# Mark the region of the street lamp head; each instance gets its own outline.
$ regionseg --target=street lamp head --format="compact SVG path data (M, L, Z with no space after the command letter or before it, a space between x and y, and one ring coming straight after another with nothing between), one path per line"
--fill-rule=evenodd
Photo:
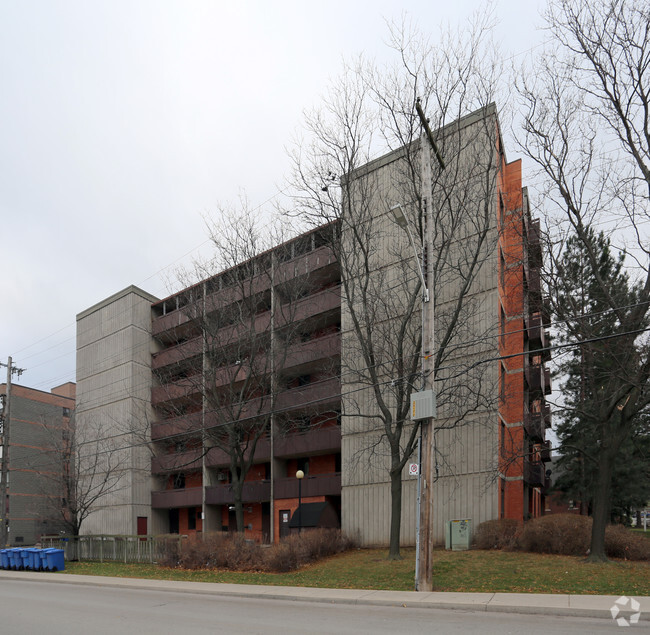
M398 204L390 208L390 211L393 215L395 222L402 228L407 228L407 220L404 214L401 204Z
M301 470L297 470L296 474L296 478L300 480L303 479L304 475L304 472Z

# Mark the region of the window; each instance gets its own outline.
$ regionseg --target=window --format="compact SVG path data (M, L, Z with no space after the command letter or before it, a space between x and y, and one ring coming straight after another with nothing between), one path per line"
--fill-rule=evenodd
M185 481L186 483L185 475L184 473L180 473L174 476L173 487L175 489L184 489L185 487Z

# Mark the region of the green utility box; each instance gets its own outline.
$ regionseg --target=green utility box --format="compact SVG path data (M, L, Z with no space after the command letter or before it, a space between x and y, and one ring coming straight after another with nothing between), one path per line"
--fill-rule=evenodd
M471 535L471 519L454 519L446 522L445 531L445 548L448 550L468 550L470 545Z

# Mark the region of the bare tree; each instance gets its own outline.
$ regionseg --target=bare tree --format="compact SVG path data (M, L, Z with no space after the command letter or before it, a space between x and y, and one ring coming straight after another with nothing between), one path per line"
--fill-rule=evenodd
M70 419L56 425L46 421L41 422L42 438L46 440L47 450L37 455L32 452L26 467L39 475L43 494L47 502L47 515L72 536L79 536L83 523L90 514L111 503L112 498L125 488L125 471L127 460L120 439L121 435L106 437L102 428L87 421L82 431L76 428L73 413Z
M222 473L232 492L238 532L244 532L244 482L256 459L256 450L260 441L295 430L309 415L309 406L301 410L297 419L286 410L279 396L288 389L296 389L319 378L292 375L289 366L295 366L295 359L300 353L304 325L300 317L301 299L308 294L314 283L307 268L297 271L294 259L309 251L314 236L308 235L285 243L281 232L262 225L258 216L245 207L240 211L219 209L218 220L211 223L210 230L215 256L210 262L198 264L192 275L202 280L183 292L184 312L190 319L182 338L192 340L193 353L157 373L157 381L168 389L167 416L202 414L202 427L191 423L174 437L174 443L181 445L182 452L193 448L199 452L189 456L195 468L201 457L210 459L211 464L228 464L228 470ZM179 472L184 468L181 458L173 467ZM328 369L320 368L321 375L327 374Z
M489 21L480 18L465 32L444 34L437 46L404 25L392 27L392 45L400 61L394 66L380 67L361 59L332 84L321 108L306 117L307 139L298 144L293 156L293 214L314 225L335 221L338 229L332 247L341 265L343 350L342 375L344 435L349 435L353 455L368 465L348 466L349 479L359 479L361 472L388 470L391 500L389 558L399 558L402 515L402 474L416 447L419 429L409 418L410 394L422 384L421 280L416 259L424 260L429 290L436 303L435 342L427 342L425 357L433 356L433 372L439 401L435 435L445 437L438 447L438 459L447 475L458 469L447 454L453 434L464 422L490 418L485 414L495 407L498 381L493 366L473 363L487 348L496 346L497 321L491 319L482 292L495 275L497 173L500 166L498 123L492 105L498 73L489 41ZM445 170L431 151L416 111L417 100L430 117ZM401 204L414 239L412 247L406 234L392 221L390 209ZM430 244L424 244L425 222L429 223ZM373 163L381 151L390 153Z
M572 287L561 259L569 240L582 255L586 277L592 286L587 294L599 298L600 306L614 322L608 337L616 337L616 355L610 354L607 377L601 376L588 408L582 403L580 413L567 412L567 417L579 416L589 424L589 435L596 440L590 450L599 468L593 494L593 525L590 559L605 560L604 536L610 508L612 473L621 449L634 430L638 416L650 404L650 368L645 331L650 309L650 246L646 229L650 211L650 75L650 13L647 3L636 3L625 0L558 0L550 3L545 17L553 37L553 51L536 61L535 77L523 72L518 84L525 111L520 146L538 167L544 184L540 197L545 203L549 238L547 276L554 311L566 339L580 346L587 358L603 359L604 339L590 336L593 320L573 311L580 302L568 302L564 290ZM628 269L639 296L632 306L622 306L608 278L603 273L597 242L601 229L608 235L613 253L626 251L636 265Z

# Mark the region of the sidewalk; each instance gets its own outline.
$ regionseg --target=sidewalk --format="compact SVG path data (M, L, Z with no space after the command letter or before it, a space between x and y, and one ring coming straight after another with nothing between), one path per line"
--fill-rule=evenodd
M73 585L114 587L265 599L276 599L311 602L391 606L534 614L612 619L610 609L619 598L618 596L493 593L480 593L381 591L366 590L226 584L77 575L68 575L56 573L0 570L0 579L58 582ZM640 605L640 621L650 621L650 597L634 597ZM627 609L622 609L621 616L630 616L629 603Z

